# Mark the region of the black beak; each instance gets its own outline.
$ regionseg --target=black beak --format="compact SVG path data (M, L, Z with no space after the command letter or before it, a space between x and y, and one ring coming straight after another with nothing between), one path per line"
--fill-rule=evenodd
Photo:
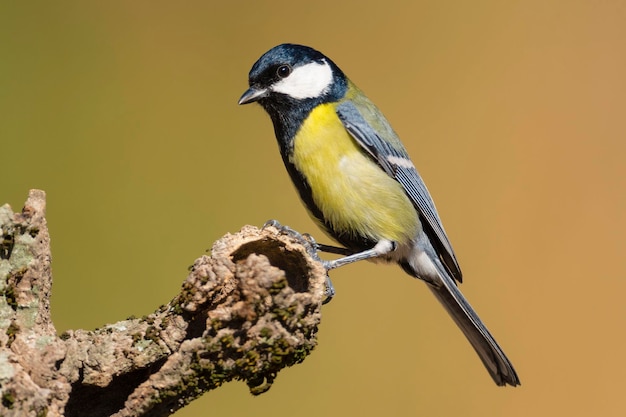
M239 105L255 102L264 97L268 95L268 89L261 89L254 87L250 87L241 97L238 102Z

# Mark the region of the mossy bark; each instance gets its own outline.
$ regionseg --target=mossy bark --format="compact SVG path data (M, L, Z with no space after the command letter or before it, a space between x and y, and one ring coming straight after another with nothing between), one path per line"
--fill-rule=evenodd
M301 362L314 349L324 294L326 271L307 241L272 226L262 229L246 226L236 234L226 236L214 243L210 256L202 256L195 261L178 295L148 316L123 320L92 331L72 330L58 336L51 320L49 298L52 284L49 238L45 217L45 193L33 189L21 213L13 213L8 205L0 208L0 416L166 416L204 393L234 379L246 381L252 394L260 394L268 390L281 368Z

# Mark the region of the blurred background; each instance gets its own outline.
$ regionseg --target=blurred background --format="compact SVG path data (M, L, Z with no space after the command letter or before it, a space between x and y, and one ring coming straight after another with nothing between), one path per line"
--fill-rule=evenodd
M623 416L626 361L626 263L624 259L626 224L626 4L622 1L436 1L388 2L288 1L229 2L201 1L0 2L0 201L19 211L31 187L47 191L55 284L52 304L56 330L87 329L150 312L176 295L189 265L223 235L273 218L327 242L307 216L283 168L269 119L259 106L237 107L250 67L261 54L280 42L312 45L332 58L383 110L401 137L432 192L466 277L462 289L516 366L523 384L520 388L496 388L468 343L422 283L409 278L397 267L361 263L332 272L338 297L324 308L318 347L304 363L280 373L271 391L255 399L241 382L229 383L178 412L176 416L351 416L407 415L524 416Z

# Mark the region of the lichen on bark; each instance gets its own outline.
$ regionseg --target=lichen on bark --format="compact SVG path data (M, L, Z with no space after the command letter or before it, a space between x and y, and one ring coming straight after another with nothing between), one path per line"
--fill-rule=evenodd
M327 271L316 256L310 242L273 226L260 229L248 226L215 242L210 254L199 257L191 267L179 293L169 302L145 317L122 320L94 330L69 330L58 336L51 320L49 298L52 285L49 240L45 217L45 193L33 189L21 213L14 213L6 204L0 210L0 416L166 416L204 393L232 380L244 380L254 395L261 394L269 389L280 370L302 361L315 347Z

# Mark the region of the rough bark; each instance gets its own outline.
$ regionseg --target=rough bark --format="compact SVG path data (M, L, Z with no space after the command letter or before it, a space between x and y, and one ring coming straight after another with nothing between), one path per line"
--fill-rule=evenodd
M234 379L246 381L252 394L267 392L280 369L301 362L316 345L316 336L324 294L326 271L307 240L272 226L262 229L246 226L239 233L226 236L214 243L210 256L202 256L195 261L178 295L146 317L123 320L92 331L72 330L58 336L50 317L49 298L52 284L49 238L45 217L45 192L32 189L22 213L13 213L8 205L0 207L0 416L168 416L204 393Z

